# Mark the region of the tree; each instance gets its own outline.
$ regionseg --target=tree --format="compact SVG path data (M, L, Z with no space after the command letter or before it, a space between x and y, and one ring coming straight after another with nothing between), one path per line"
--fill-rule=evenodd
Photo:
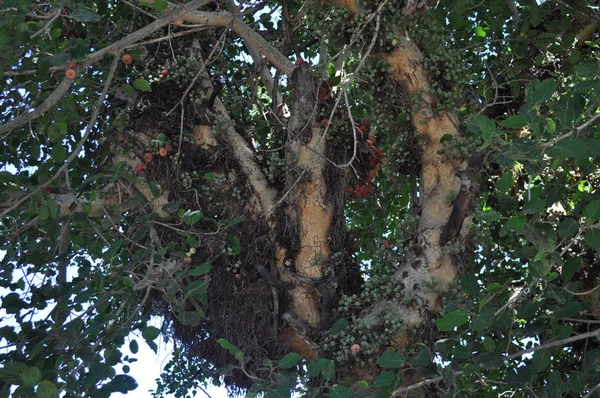
M598 281L600 241L599 14L593 1L456 0L452 2L375 0L222 2L206 0L74 1L4 0L0 16L1 70L5 86L1 93L0 160L2 303L0 397L106 396L135 389L136 383L127 373L137 345L126 336L138 332L153 349L160 333L175 343L174 359L165 369L156 395L190 396L209 380L222 381L234 392L286 397L294 391L311 396L500 396L571 397L598 394L600 362ZM151 315L164 318L162 331L147 324Z

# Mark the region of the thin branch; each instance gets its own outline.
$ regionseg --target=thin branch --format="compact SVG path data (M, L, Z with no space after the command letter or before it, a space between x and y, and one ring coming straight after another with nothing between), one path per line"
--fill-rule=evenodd
M550 348L564 345L581 340L600 336L600 327L594 331L580 334L561 340L559 340L536 346L531 347L525 350L520 351L513 354L502 356L504 361L510 360L522 357L524 355ZM392 393L392 397L397 397L401 394L421 387L440 382L444 380L444 376L438 376L438 377L427 379L409 386L398 388ZM464 371L455 371L450 374L455 377L463 375ZM486 366L480 365L480 366L484 367Z
M600 113L596 114L574 130L568 132L548 142L540 144L542 148L546 148L554 146L558 142L573 136L573 134L578 134L590 125L596 120L600 117Z
M48 16L50 18L49 20L42 28L31 35L30 39L36 38L35 37L48 31L53 22L60 16L61 11L61 7L55 7L52 11Z
M86 128L82 138L66 161L52 177L42 184L36 189L15 202L12 206L0 214L0 219L15 209L24 202L42 190L65 172L71 163L78 155L89 136L95 123L100 111L103 107L104 100L107 94L119 62L120 61L118 57L115 56L105 83L103 90L96 103L89 122Z

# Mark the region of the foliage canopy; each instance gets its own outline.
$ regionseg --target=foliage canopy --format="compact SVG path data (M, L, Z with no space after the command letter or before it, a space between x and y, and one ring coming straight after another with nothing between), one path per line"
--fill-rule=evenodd
M294 392L308 396L498 396L571 397L600 395L600 301L598 289L600 240L600 16L597 1L428 0L230 1L3 0L0 12L0 70L4 85L0 95L0 253L1 260L0 397L105 397L137 388L128 373L139 347L127 337L136 332L155 350L160 333L177 345L154 395L192 396L204 382L219 381L235 392L287 398ZM147 323L155 314L165 320L161 330Z

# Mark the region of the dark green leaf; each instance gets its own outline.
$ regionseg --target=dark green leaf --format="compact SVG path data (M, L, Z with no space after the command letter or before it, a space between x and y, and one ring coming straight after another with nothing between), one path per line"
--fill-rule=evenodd
M585 208L583 214L588 220L588 221L592 222L597 220L600 219L600 199L596 199L588 204Z
M340 385L336 385L330 390L329 397L332 398L349 398L351 395L351 391L348 387Z
M129 391L136 389L138 385L134 378L128 375L122 374L120 375L116 375L107 385L103 386L103 390L113 392L119 392L125 395Z
M506 120L498 122L498 124L506 128L519 129L527 125L529 121L525 116L519 115L513 115L509 117Z
M70 17L80 22L93 22L98 21L102 18L97 14L84 8L79 4L75 9L69 12L69 17Z
M150 92L152 91L150 83L147 80L139 78L133 81L133 86L137 89L144 92Z
M337 335L345 330L349 325L348 320L345 318L338 318L334 323L331 328L329 333L333 336Z
M411 358L408 362L413 365L415 366L419 366L424 367L429 366L431 363L431 358L429 352L425 350L421 350L417 355Z
M569 282L573 276L581 267L581 258L575 258L573 257L566 260L562 267L562 277L565 282Z
M22 380L22 377L29 368L28 366L23 363L19 362L7 362L4 366L0 371L0 379L10 384L20 384Z
M600 153L600 139L590 138L589 139L575 140L563 140L558 142L551 148L549 152L551 156L564 159L575 158L576 160L580 160L598 156Z
M556 236L552 225L546 223L536 222L535 223L527 224L525 230L525 235L528 241L534 244L537 249L543 252L551 252L555 250L556 244Z
M494 320L494 311L486 307L477 314L473 316L472 323L472 329L477 332L480 332L489 328L492 324Z
M545 349L547 350L542 350L536 351L533 355L532 362L537 373L541 372L547 368L550 364L552 355L549 349Z
M509 230L516 231L521 231L524 229L525 225L526 219L525 215L518 215L510 218L507 223L507 228L508 226Z
M460 310L456 310L451 312L436 320L436 326L439 331L448 331L460 326L468 322L468 315L464 311Z
M142 335L145 340L148 341L152 341L156 339L160 334L160 330L158 328L151 326L149 326L142 331Z
M42 375L40 369L36 367L29 367L22 375L22 379L23 385L30 387L34 387L35 386L41 381L42 377Z
M574 237L577 232L579 228L579 224L576 219L569 217L566 218L559 224L557 232L558 232L558 236L562 239Z
M373 383L373 387L380 387L387 386L391 385L394 381L395 380L395 376L394 372L390 370L385 370L387 371L384 371L376 377Z
M463 291L468 294L472 296L476 296L479 293L480 289L479 282L478 284L477 278L471 275L466 275L461 278L460 284Z
M391 351L386 351L380 355L376 360L377 364L386 369L397 368L403 365L405 361L405 357L397 352Z
M132 354L137 354L139 348L138 344L136 340L132 339L129 344L129 348Z
M38 386L36 391L35 398L58 398L58 389L55 384L49 381L44 380Z
M300 354L292 352L285 355L279 362L279 367L283 369L290 369L298 364L298 362L303 358Z
M584 238L584 242L591 247L595 248L596 250L600 250L600 230L597 228L589 228L585 233Z
M543 103L549 100L557 89L557 84L554 79L550 78L540 82L540 81L536 79L531 81L526 88L526 98L527 102L533 105Z
M565 304L557 308L554 313L554 316L559 318L568 317L573 317L583 310L583 307L581 303L576 301L570 301Z
M209 273L211 269L211 265L208 263L203 263L196 267L195 267L188 271L188 275L191 276L198 276Z

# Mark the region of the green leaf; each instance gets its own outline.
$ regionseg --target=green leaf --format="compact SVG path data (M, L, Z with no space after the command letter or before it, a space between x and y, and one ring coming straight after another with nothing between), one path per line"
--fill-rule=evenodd
M493 221L497 220L501 218L501 214L499 212L492 210L488 210L490 211L483 211L479 212L476 216L478 220L483 221Z
M61 143L56 143L53 147L50 154L53 160L57 163L61 163L65 161L67 159L68 155L67 151L64 148Z
M460 284L463 291L464 292L472 296L476 296L479 292L480 291L480 287L478 282L476 278L472 275L466 275L461 278Z
M479 26L476 26L475 31L475 35L478 37L482 37L482 38L486 36L486 33L483 27Z
M471 120L467 122L467 127L469 131L476 134L480 134L486 140L490 138L495 134L496 128L494 121L483 115L475 115Z
M396 377L393 371L389 370L385 370L387 371L384 371L376 377L373 383L373 387L382 387L391 385L394 381Z
M477 314L473 316L472 323L472 329L477 332L481 332L491 327L495 317L494 312L488 307L486 307Z
M468 322L468 315L463 311L459 309L448 313L441 318L437 319L436 324L438 331L449 331L464 324Z
M227 340L223 338L217 340L217 343L221 345L224 348L230 353L235 356L237 354L243 352Z
M188 271L188 275L191 276L198 276L209 273L211 269L211 265L208 263L203 263L198 266Z
M513 184L513 175L512 171L506 171L501 177L498 181L496 185L496 188L500 191L509 194L512 186Z
M153 4L153 8L157 11L162 11L168 8L168 1L164 0L154 0Z
M139 348L138 344L136 340L131 340L129 344L129 348L132 354L137 354Z
M585 98L581 95L575 95L571 97L566 96L559 99L552 107L553 112L564 127L568 129L572 128L574 124L584 111L585 105Z
M26 364L19 362L8 362L0 371L0 379L10 384L21 384L23 374L30 368ZM5 304L3 301L3 306L5 309L4 304Z
M101 18L98 14L83 8L79 3L75 9L69 12L69 17L79 22L95 22L101 20Z
M303 358L300 354L293 352L285 355L279 362L279 367L283 369L290 369L298 364L298 362Z
M566 260L562 267L562 277L564 282L569 282L573 276L581 267L581 258L577 257L577 258L573 257Z
M345 330L349 325L348 320L345 318L338 318L334 323L331 328L330 331L330 335L334 336L337 335Z
M103 390L111 392L118 392L124 394L137 388L138 384L133 377L124 374L120 374L115 376L111 381L102 387Z
M531 81L526 88L526 100L529 104L534 105L540 104L545 102L549 100L557 89L557 84L554 79L550 78L540 82L540 81L536 79Z
M510 218L507 223L507 227L512 231L521 231L524 229L525 225L526 219L525 215L518 215Z
M380 355L376 360L377 364L386 369L397 368L403 365L405 361L405 357L397 352L391 351L386 351Z
M117 253L121 248L124 242L125 241L121 239L116 241L111 245L107 251L103 253L103 257L108 260L112 259Z
M424 367L429 366L431 363L431 357L429 352L425 350L421 350L417 355L411 358L408 362L413 365L415 366L419 366Z
M561 239L570 238L576 234L579 229L579 224L576 219L569 217L563 220L559 225L557 231L558 235Z
M44 379L38 386L36 391L35 398L58 398L59 394L57 386L53 383Z
M152 341L156 339L160 334L160 330L158 328L151 326L149 326L142 331L142 337L147 341Z
M329 395L330 398L349 398L351 395L351 391L348 387L340 385L334 385L334 387L330 390Z
M313 361L308 364L308 373L309 377L311 377L318 376L322 371L328 364L330 360L322 358L321 358L314 361Z
M563 317L572 317L576 315L583 310L583 306L580 302L574 301L569 301L555 310L554 315L556 317L562 318Z
M365 389L369 387L369 383L368 382L364 380L360 380L358 383L358 384L361 388Z
M536 351L533 355L532 361L535 371L539 373L545 370L550 364L552 355L551 354L551 350L547 349L543 350Z
M600 219L600 198L589 203L585 208L583 214L588 220L588 221L592 222L597 220Z
M525 235L528 241L534 244L537 249L543 252L551 252L555 250L556 244L556 236L552 225L545 223L537 222L526 225L525 231Z
M600 230L596 228L589 228L585 233L584 238L584 242L591 247L597 249L595 250L600 250Z
M144 92L150 92L152 91L150 83L147 80L140 78L133 80L133 86L137 89Z
M503 127L514 129L519 129L526 126L529 122L528 118L524 116L520 115L513 115L504 120L497 123Z
M566 159L573 158L577 160L592 158L598 156L600 153L600 139L588 138L589 139L575 140L563 140L558 142L550 149L549 154L554 157Z
M41 381L42 377L42 375L40 369L36 367L29 367L22 375L23 386L24 385L29 387L33 387L35 386Z

